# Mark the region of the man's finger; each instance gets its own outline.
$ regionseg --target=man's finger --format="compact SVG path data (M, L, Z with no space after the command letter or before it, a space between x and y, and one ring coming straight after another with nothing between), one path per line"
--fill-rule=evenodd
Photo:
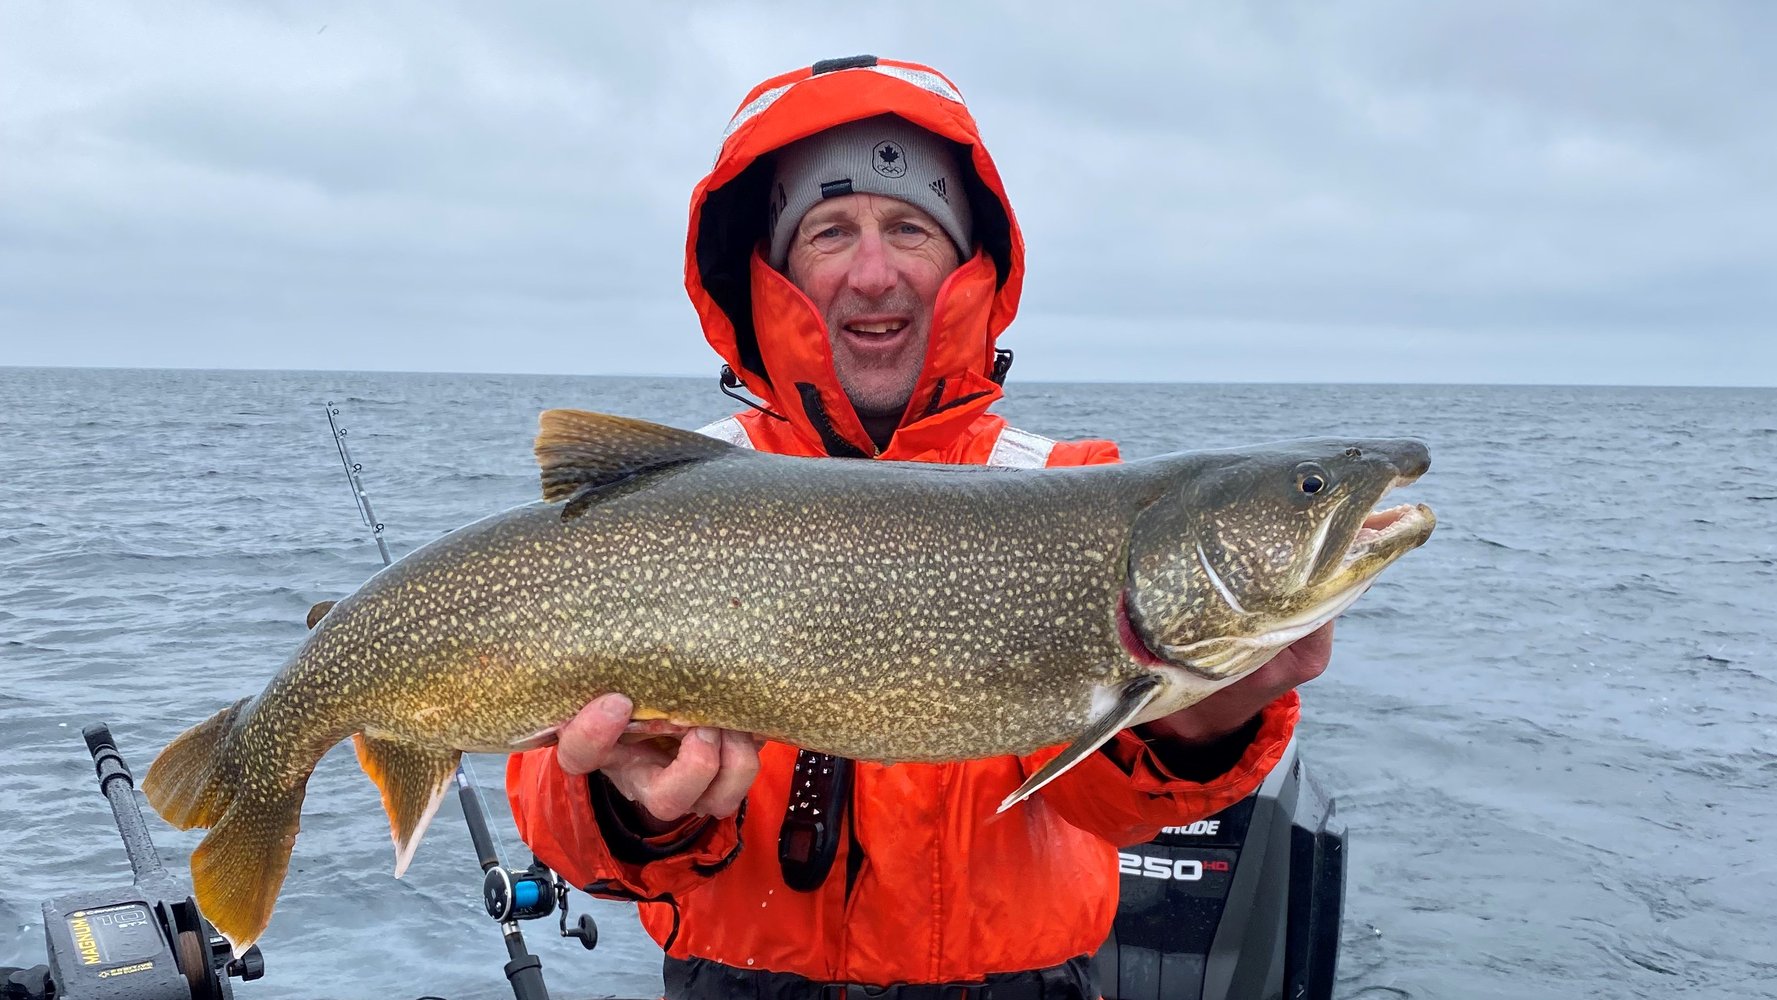
M599 769L609 774L617 772L632 772L651 780L652 774L661 770L671 764L678 752L680 740L668 737L654 737L647 740L635 742L621 741L609 751Z
M638 775L626 775L633 784L633 792L618 786L654 818L663 822L675 820L690 812L717 775L721 762L719 730L698 728L691 730L680 743L676 756L665 767L643 779Z
M610 759L612 749L625 731L633 706L629 699L617 693L594 699L558 731L557 760L562 769L570 775L581 775L604 767Z
M723 731L720 750L721 758L720 767L714 781L693 806L692 811L711 816L729 817L738 811L759 771L760 765L757 746L750 734L733 731Z

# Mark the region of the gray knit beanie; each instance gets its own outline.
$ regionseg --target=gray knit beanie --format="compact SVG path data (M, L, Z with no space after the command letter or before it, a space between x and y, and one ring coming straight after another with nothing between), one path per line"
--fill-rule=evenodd
M936 220L957 247L962 261L972 256L971 215L959 161L948 141L895 115L884 115L836 126L790 144L777 153L769 220L771 236L768 263L780 271L784 268L792 239L804 215L824 198L860 193L890 196L916 206Z

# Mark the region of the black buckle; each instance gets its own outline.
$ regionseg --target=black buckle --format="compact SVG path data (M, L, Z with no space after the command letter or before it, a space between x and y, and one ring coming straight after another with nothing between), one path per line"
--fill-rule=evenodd
M995 357L990 376L991 381L997 384L1003 385L1013 362L1013 352L1009 349L996 348Z

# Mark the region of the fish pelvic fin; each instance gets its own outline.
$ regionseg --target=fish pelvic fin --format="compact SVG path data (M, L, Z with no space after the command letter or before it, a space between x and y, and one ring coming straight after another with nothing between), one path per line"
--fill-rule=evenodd
M354 743L360 765L380 791L383 805L389 819L396 856L394 875L401 878L411 861L417 845L453 780L461 758L461 752L454 749L439 749L399 740L356 733Z
M227 775L230 770L221 766L226 740L237 727L239 718L252 699L244 698L174 738L152 763L140 786L148 802L165 821L177 828L210 827L219 821L230 806L237 788Z
M1115 704L1083 732L1061 753L1049 761L1024 781L1020 787L1002 801L995 813L1002 813L1027 798L1086 758L1137 718L1143 709L1160 694L1164 683L1157 674L1145 674L1126 682L1118 688Z
M540 468L543 499L547 502L571 501L563 517L572 517L584 512L604 489L648 473L737 451L737 447L703 434L629 418L569 409L553 409L542 412L534 450Z

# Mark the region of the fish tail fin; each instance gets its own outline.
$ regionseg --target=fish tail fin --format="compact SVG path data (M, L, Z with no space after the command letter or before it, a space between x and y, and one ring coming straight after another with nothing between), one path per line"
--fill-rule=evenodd
M239 718L251 699L243 698L201 723L182 732L154 759L140 786L149 803L164 820L180 829L214 826L227 811L237 788L230 776L233 770L223 766L225 741L236 729Z
M269 794L238 795L193 853L189 864L199 910L229 941L237 955L264 932L289 867L290 856L300 825L300 812L306 789L306 775L292 787L274 790Z
M1155 674L1145 674L1121 685L1113 706L1094 722L1059 754L1036 771L1016 790L1002 801L995 813L1003 813L1073 767L1134 721L1142 710L1160 693L1163 682Z
M192 854L189 866L198 907L238 953L263 933L286 873L297 832L310 764L290 785L243 785L244 769L234 756L238 752L228 740L243 725L242 716L252 699L243 699L176 737L152 763L141 785L149 804L169 823L181 829L206 826L210 831Z
M396 854L395 877L400 878L410 863L418 843L455 776L462 753L454 749L441 750L387 737L374 737L361 732L354 735L354 742L360 765L380 791L383 805L389 819Z

